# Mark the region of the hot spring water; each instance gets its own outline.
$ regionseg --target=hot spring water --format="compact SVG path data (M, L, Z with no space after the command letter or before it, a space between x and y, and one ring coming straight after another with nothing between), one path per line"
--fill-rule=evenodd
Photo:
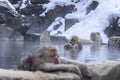
M57 42L52 42L49 44L55 45L59 47L60 55L60 56L65 57L67 58L76 60L87 63L98 62L100 62L110 60L116 60L120 58L120 53L119 51L111 50L106 46L108 45L104 45L98 46L100 45L85 44L83 45L83 49L80 53L72 54L64 50L64 46L63 48L65 42L60 42L61 41ZM31 41L21 42L23 41L16 41L18 42L12 41L0 41L0 68L4 68L11 69L16 68L16 65L18 65L22 56L24 56L30 53L35 51L38 47L40 47L43 43Z

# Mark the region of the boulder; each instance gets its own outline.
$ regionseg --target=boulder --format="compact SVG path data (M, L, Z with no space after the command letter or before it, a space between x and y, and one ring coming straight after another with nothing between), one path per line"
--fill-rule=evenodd
M14 40L19 41L23 41L24 40L24 36L19 32L16 32L14 36Z
M15 30L20 27L21 27L21 15L17 13L14 9L14 8L10 2L6 0L4 1L0 1L0 25L4 25L3 24L7 25L7 27L11 27L14 31Z
M61 36L52 35L51 37L50 35L50 40L54 42L58 42L63 41L61 42L65 42L69 41L65 38L67 37Z
M32 14L40 16L38 15L42 13L44 13L42 12L46 10L42 8L42 5L36 5L30 4L32 5L29 5L26 7L22 9L20 9L20 13L24 15L30 15L31 17Z
M111 15L110 17L111 17L109 20L109 24L104 31L107 36L109 37L116 36L120 36L120 27L119 23L120 17L119 16L115 16Z
M96 63L92 64L91 65L90 63L89 68L91 68L94 73L93 78L92 80L120 80L120 75L119 77L120 73L120 60L116 60L118 61L107 61L99 63L94 64Z
M7 38L11 38L12 35L14 31L12 30L14 29L4 26L0 26L0 39Z
M17 41L20 40L24 40L24 37L21 33L17 32L16 32L11 28L6 25L1 25L0 28L0 40L13 40Z
M74 25L74 24L79 22L79 20L75 19L65 19L65 31Z
M80 80L79 76L73 73L67 72L61 72L63 71L49 73L40 71L31 72L29 71L13 70L0 69L0 80ZM120 80L120 60L115 60L117 61L106 61L99 63L89 63L85 64L89 67L87 68L90 68L93 73L93 76L91 80ZM86 79L81 79L84 80L88 80Z
M17 4L20 0L8 0L13 4Z
M0 69L0 80L80 80L79 76L73 73L63 72L48 73L39 71L34 72L26 71L20 71L16 70L18 71L12 70L10 70Z
M95 10L99 4L97 1L94 1L87 7L86 14L88 14L92 11L90 10Z
M112 47L117 48L119 49L120 47L120 37L114 36L112 37L110 37L108 43L108 47Z
M30 0L32 4L44 4L49 2L49 0Z
M66 14L73 12L73 11L75 8L75 6L73 5L62 6L56 5L54 9L50 10L46 13L45 12L45 16L38 16L42 14L40 13L44 13L45 9L42 8L42 5L35 5L29 4L31 5L24 7L26 8L21 9L20 12L22 15L25 15L25 19L29 21L27 22L30 23L30 27L28 31L26 32L33 33L40 33L40 34L48 28L57 17L65 17Z

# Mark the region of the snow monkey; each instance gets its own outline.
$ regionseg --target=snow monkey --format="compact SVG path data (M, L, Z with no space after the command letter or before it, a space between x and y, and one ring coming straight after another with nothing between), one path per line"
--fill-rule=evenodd
M71 37L67 44L65 44L64 49L67 50L75 50L75 48L78 52L82 50L83 47L78 37L79 36L74 35L72 36Z
M87 66L79 63L76 63L67 59L61 58L58 53L58 48L54 46L50 45L44 45L35 52L32 54L26 56L22 58L21 63L21 69L26 70L34 71L39 70L49 72L61 71L65 71L72 72L80 76L81 80L83 77L87 78L91 78L91 73L89 69L88 70Z
M92 43L103 43L102 37L101 36L99 32L92 32L90 35L90 40L94 42Z

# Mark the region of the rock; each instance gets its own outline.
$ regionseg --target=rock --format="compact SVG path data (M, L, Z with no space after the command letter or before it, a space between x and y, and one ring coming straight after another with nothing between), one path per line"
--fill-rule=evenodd
M45 16L39 16L43 11L44 13L44 9L43 9L37 5L32 5L34 6L31 5L31 7L26 6L28 7L21 9L21 14L25 15L25 18L30 21L27 22L30 23L30 29L28 31L29 33L33 32L31 33L40 33L41 35L41 32L45 31L52 23L57 17L65 17L66 14L71 13L74 9L75 6L73 5L62 6L56 5L54 9L51 10L46 13L45 12ZM33 11L32 9L33 7ZM37 14L36 12L37 10ZM41 12L38 12L39 11Z
M99 4L97 1L94 1L87 7L86 14L89 14L91 10L95 10Z
M71 2L77 3L81 1L79 0L71 0Z
M94 1L87 7L86 14L89 14L91 10L95 10L99 4L97 1Z
M10 70L0 69L0 80L80 80L79 76L73 73L65 72L61 72L49 73L38 71L34 72L26 71L20 71L16 70L18 71Z
M7 1L3 2L5 1L0 1L0 24L4 24L8 26L6 27L10 27L14 30L15 30L21 26L21 18L20 14L19 14L14 10L13 6L8 3L10 1Z
M17 41L23 41L24 40L24 36L19 32L16 32L14 36L14 40Z
M14 32L13 29L5 26L1 26L0 29L0 39L11 39L13 32Z
M114 36L112 37L110 37L108 43L108 47L114 47L118 49L120 49L120 37Z
M50 73L40 71L32 72L28 71L14 70L10 70L0 69L0 80L80 80L79 76L73 73L67 72L60 72L62 71ZM89 67L87 68L90 68L93 73L92 79L90 80L120 80L120 60L115 60L117 61L107 61L99 63L89 63L85 64ZM86 79L81 79L84 80L88 80Z
M20 0L8 0L13 4L17 4Z
M49 2L49 0L30 0L32 4L44 4Z
M5 25L4 26L0 26L0 40L16 40L14 41L20 40L24 40L24 38L22 34L18 32L16 32L11 28Z
M92 80L120 80L120 75L119 77L120 73L120 60L116 61L109 61L98 63L95 64L95 63L91 65L90 63L89 68L91 68L94 73Z
M109 19L109 24L104 31L107 36L109 37L116 36L120 36L120 27L119 23L120 17L118 16L111 16L109 17L113 17Z
M32 14L40 16L38 15L40 14L44 11L46 10L44 9L43 9L41 5L31 5L33 4L29 5L26 7L22 9L20 9L20 13L24 15L30 15L31 17Z
M68 28L73 27L71 26L78 22L80 21L76 19L65 19L65 32Z
M51 41L55 42L53 41L57 42L61 42L59 41L65 42L69 41L65 38L67 37L62 36L58 36L52 35L54 36L50 36Z

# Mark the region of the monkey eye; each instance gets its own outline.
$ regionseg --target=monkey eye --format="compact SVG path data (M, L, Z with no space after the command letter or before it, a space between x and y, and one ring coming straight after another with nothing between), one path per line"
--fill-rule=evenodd
M75 42L75 40L73 38L71 41Z

